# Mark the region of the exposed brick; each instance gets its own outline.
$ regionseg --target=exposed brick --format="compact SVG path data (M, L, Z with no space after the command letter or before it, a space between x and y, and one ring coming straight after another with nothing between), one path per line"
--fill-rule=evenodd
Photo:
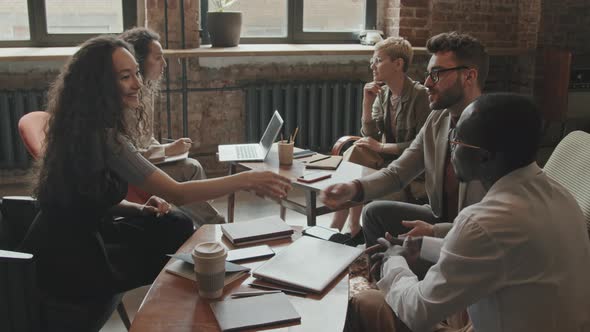
M421 28L425 27L428 23L426 19L408 18L401 18L400 21L400 26L409 27L414 27Z
M403 6L414 7L428 7L430 1L428 0L401 0L400 3L403 8Z
M421 8L415 8L414 11L414 16L418 18L425 18L429 17L430 13L430 11L429 9Z
M416 16L415 13L416 9L412 8L408 8L404 7L403 9L402 7L399 13L400 17L409 18L413 18ZM424 15L423 17L425 17Z

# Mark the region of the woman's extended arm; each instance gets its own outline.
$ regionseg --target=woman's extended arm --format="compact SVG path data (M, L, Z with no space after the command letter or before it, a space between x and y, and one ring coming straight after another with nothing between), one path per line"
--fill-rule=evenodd
M145 191L161 197L168 201L177 205L183 205L187 203L198 201L203 201L223 196L241 190L249 190L254 192L259 195L277 197L285 197L291 188L291 183L289 179L272 172L266 171L262 172L256 171L250 171L223 177L210 179L190 181L180 183L176 181L159 169L155 169L145 180L139 187Z

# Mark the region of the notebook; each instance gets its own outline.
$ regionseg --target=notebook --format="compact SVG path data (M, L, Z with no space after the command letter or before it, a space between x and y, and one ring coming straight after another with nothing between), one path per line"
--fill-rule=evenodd
M315 293L320 293L357 258L363 253L361 249L307 236L303 236L284 249L253 272L253 277Z
M159 153L154 154L147 159L155 165L158 165L165 164L177 161L183 160L188 158L188 151L184 153L178 155L170 156L165 156L163 153L164 149L161 149L162 153L157 152Z
M328 158L322 159L315 161L310 161L305 164L306 169L315 169L332 170L336 170L342 161L342 156L329 156Z
M235 331L250 328L266 326L277 324L295 322L300 322L301 318L285 294L281 293L277 293L250 297L233 299L226 299L222 301L211 302L210 306L222 331Z
M191 255L187 253L181 253L183 254L167 255L169 256L178 259L165 267L167 272L196 282L197 280ZM226 261L226 270L224 282L224 286L229 284L243 276L248 275L250 268L246 267Z
M273 216L242 222L238 222L221 225L221 230L223 234L233 245L237 246L271 240L291 237L293 233L293 229L277 216Z
M276 109L259 143L257 144L239 144L219 145L218 148L219 162L229 161L263 161L266 157L272 146L272 144L276 139L283 125L283 120Z

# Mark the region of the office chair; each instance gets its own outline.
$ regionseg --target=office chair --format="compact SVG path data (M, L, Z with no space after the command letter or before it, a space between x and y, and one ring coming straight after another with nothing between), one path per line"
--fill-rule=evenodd
M19 121L18 125L19 133L28 151L34 159L38 159L43 152L47 123L49 119L49 114L46 112L37 111L35 112L31 112L23 116ZM143 204L148 200L151 195L148 193L132 185L129 185L126 200L134 203Z
M19 133L27 150L34 159L38 159L43 154L47 125L50 115L46 112L37 111L28 113L21 118L18 123L18 127ZM13 220L23 220L23 223L19 225L12 225L12 231L16 235L11 237L12 241L21 242L32 221L30 214L27 219L22 216L14 216ZM131 185L127 192L131 192L131 201L142 204L148 200L143 198L150 195ZM126 328L130 329L130 321L125 307L122 301L122 293L118 300L117 311ZM17 213L18 209L14 209L12 213Z
M589 234L590 236L590 169L588 166L590 162L590 134L580 131L574 131L567 135L557 146L549 158L544 168L544 170L548 176L562 185L572 194L580 206L586 220Z

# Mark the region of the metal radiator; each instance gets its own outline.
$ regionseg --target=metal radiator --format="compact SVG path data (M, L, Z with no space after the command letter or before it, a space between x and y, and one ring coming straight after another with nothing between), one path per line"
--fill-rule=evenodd
M37 111L42 110L43 105L45 104L46 92L39 90L20 90L14 91L0 90L0 169L26 168L30 166L31 159L20 137L18 130L18 121L23 115L32 111Z
M285 121L284 128L285 138L299 126L299 132L295 142L297 147L306 148L322 152L328 152L337 139L344 135L359 135L361 123L363 88L364 83L360 81L306 81L302 82L281 82L246 85L246 138L248 142L258 142L270 119L274 110L278 110Z

